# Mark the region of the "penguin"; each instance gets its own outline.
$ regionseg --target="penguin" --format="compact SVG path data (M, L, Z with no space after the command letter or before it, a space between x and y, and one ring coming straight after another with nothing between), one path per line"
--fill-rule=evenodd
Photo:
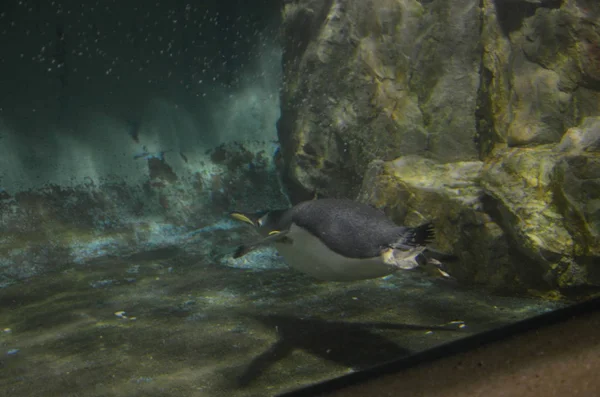
M431 221L415 227L398 226L381 211L366 204L347 199L337 199L327 198L302 202L290 208L256 212L252 214L236 211L229 213L232 218L249 224L256 228L262 239L254 243L239 246L233 256L238 258L265 244L273 244L289 266L322 281L353 281L377 278L391 274L401 269L408 270L418 267L420 257L434 237L434 230Z

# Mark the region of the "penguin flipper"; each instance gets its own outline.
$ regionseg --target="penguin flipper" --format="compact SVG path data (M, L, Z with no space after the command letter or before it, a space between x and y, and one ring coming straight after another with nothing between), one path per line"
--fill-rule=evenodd
M251 245L240 245L236 250L233 255L233 259L234 257L236 259L241 257L252 251L255 248Z
M268 236L254 243L245 245L240 245L233 254L233 258L238 258L243 256L247 254L260 246L275 242L282 242L288 240L292 241L285 235L290 231L288 229L283 231L271 231Z

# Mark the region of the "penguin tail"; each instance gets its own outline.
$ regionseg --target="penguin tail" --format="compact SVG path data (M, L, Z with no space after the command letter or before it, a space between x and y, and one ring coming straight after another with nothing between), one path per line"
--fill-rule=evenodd
M435 230L432 222L428 222L419 226L406 228L402 234L400 241L398 241L398 245L403 246L409 246L413 247L418 246L424 246L434 241L435 237Z

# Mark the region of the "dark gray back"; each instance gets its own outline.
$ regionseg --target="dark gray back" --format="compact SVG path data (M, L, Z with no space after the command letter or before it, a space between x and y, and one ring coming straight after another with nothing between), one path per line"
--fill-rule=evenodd
M281 216L281 224L293 222L318 237L332 250L347 257L356 258L368 258L378 256L383 248L390 246L411 229L398 226L381 211L368 205L345 199L321 199L300 203Z

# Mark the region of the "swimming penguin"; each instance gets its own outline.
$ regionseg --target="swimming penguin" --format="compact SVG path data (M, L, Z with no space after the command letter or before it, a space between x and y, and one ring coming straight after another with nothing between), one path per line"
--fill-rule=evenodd
M260 246L272 243L290 266L323 281L354 281L381 277L395 272L400 269L413 269L419 265L417 257L427 249L426 245L433 240L434 232L431 222L415 227L398 226L381 211L366 204L346 199L319 199L300 203L288 209L264 211L251 214L239 212L229 213L233 218L253 225L264 238L255 243L238 247L234 255L236 259Z

